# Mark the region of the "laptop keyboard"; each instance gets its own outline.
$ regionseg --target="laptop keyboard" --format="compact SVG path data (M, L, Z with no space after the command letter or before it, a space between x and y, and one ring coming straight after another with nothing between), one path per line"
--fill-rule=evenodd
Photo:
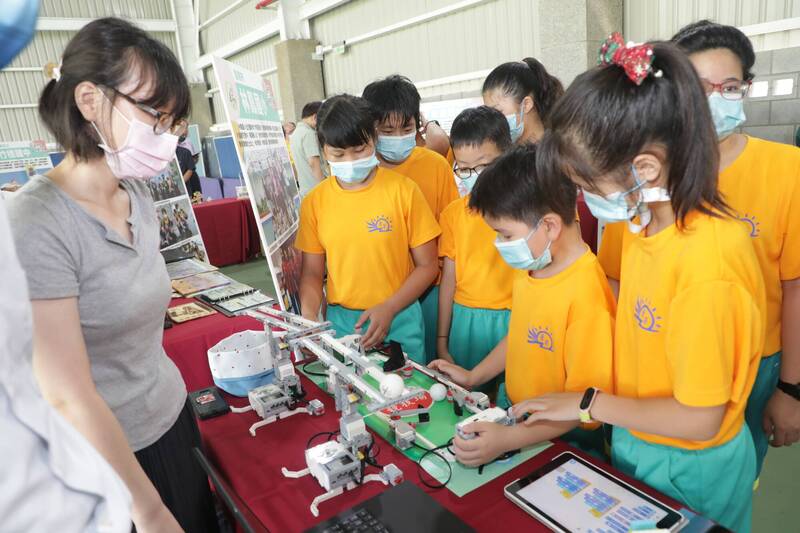
M335 518L336 522L325 529L323 533L390 533L390 530L381 523L367 510L361 509L348 516Z

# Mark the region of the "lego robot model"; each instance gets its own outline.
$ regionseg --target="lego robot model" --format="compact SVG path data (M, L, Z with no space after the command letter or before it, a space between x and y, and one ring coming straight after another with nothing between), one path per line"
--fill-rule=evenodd
M272 358L275 378L273 383L252 389L248 393L249 406L240 408L232 407L231 411L235 413L254 411L263 419L249 427L250 436L255 436L257 429L284 418L299 414L307 414L313 416L321 416L325 411L324 406L321 401L315 399L310 401L306 407L293 408L299 398L303 397L303 391L290 356L292 343L298 339L319 334L320 330L326 332L331 323L324 323L311 328L300 328L290 333L281 334L281 343L271 330L269 322L264 321L264 315L256 313L248 313L253 317L264 322L264 328L270 354Z
M327 328L329 324L312 322L293 314L262 307L251 316L286 332L283 338L299 361L302 357L300 351L304 349L315 355L328 370L328 387L334 396L336 408L341 413L338 439L313 446L305 451L306 468L299 471L291 471L284 467L281 471L286 478L299 478L311 474L326 492L314 498L310 506L311 514L319 516L318 505L369 481L395 485L403 481L403 472L393 464L386 465L379 474L363 474L363 466L372 443L372 435L367 431L363 416L358 413L358 405L364 403L371 413L395 406L418 396L420 390L408 390L399 376L385 373L363 353L356 337L343 342L334 338ZM379 383L378 392L364 380L363 375L369 375Z

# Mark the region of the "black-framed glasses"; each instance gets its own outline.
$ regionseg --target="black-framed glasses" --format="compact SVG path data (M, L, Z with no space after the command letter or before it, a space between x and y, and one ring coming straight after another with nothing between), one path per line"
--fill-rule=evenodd
M112 91L154 118L153 130L156 135L160 135L168 132L179 137L186 133L188 129L188 122L184 119L180 119L176 121L173 115L159 111L114 88L103 86Z
M752 83L751 80L730 80L720 83L713 83L708 80L700 78L706 95L711 95L714 91L719 92L722 97L728 100L742 100L747 93Z
M479 175L484 169L488 167L488 164L483 164L470 168L461 168L454 164L453 171L454 173L459 179L466 180L470 178L474 175Z

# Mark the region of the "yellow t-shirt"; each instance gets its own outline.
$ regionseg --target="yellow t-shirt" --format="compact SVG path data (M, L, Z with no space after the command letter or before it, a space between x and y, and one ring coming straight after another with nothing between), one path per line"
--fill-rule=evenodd
M615 302L605 276L595 256L587 247L584 254L565 270L552 277L543 279L533 278L525 271L516 273L513 290L513 303L510 322L505 374L507 393L513 403L548 393L561 392L582 392L592 385L606 391L613 391L613 339Z
M299 227L295 245L301 251L314 254L325 254L328 274L327 295L329 302L352 309L367 309L384 301L398 291L414 267L409 250L420 246L436 238L440 233L440 228L419 189L411 180L391 170L379 168L376 175L364 189L350 191L343 189L332 175L309 192L301 205Z
M452 169L455 162L454 152L452 148L453 147L449 147L447 155L446 156L446 160Z
M627 222L606 223L601 236L600 245L597 256L604 271L608 277L616 280L620 280L621 259L624 233L626 234Z
M456 187L452 168L440 154L423 147L415 147L409 157L403 163L391 169L409 178L418 185L437 220L438 220L442 211L453 201L460 198Z
M472 212L468 207L469 195L454 201L444 209L440 217L442 232L439 242L439 256L449 258L455 262L456 290L453 300L458 304L474 308L493 309L511 309L511 303L514 271L500 256L494 244L496 234L477 213Z
M717 218L690 212L683 232L675 224L650 237L624 232L625 241L615 337L615 389L620 396L636 398L673 397L682 404L695 407L727 406L719 433L709 441L691 441L638 432L632 432L646 441L687 449L702 449L720 445L735 437L743 424L745 407L757 373L763 346L766 308L764 283L753 248L739 222L729 218Z
M789 145L748 137L747 145L738 158L720 174L719 189L744 224L754 246L764 279L767 299L767 316L764 355L771 355L781 349L781 332L782 282L800 277L800 149Z
M737 214L751 238L765 282L767 301L766 335L763 356L771 355L781 349L781 331L782 281L800 278L800 149L784 144L749 137L745 149L733 163L720 173L719 188L725 199ZM605 271L611 278L620 279L620 260L622 239L626 226L624 222L606 226L598 256Z

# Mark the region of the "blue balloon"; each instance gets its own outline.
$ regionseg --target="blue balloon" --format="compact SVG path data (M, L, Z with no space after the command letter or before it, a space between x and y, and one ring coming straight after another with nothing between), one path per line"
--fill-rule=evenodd
M5 67L32 39L35 31L39 5L39 0L2 0L0 7L0 68Z

